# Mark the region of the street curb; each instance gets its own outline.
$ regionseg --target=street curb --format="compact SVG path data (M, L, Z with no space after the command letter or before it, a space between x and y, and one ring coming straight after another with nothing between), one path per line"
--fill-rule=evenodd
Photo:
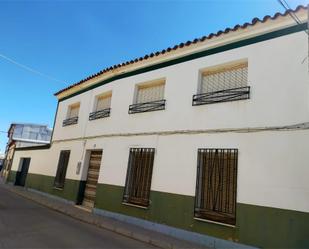
M156 238L151 235L152 231L149 231L148 235L146 230L144 233L133 232L129 229L122 226L116 226L117 223L121 224L122 223L116 220L108 222L104 221L104 219L98 215L91 213L87 213L87 211L80 210L78 211L85 212L81 215L77 214L73 212L70 212L70 209L75 208L73 204L63 203L56 204L52 204L48 201L49 197L30 191L25 188L19 189L15 186L10 186L3 184L9 191L14 193L27 199L35 202L41 205L80 221L89 224L91 224L103 229L114 232L120 235L142 242L147 243L154 246L165 249L190 248L206 248L201 245L194 245L193 243L191 247L185 246L180 246L182 245L181 241L173 238L169 239L172 241ZM61 205L70 205L70 207L61 207ZM192 244L189 242L183 241L184 244ZM37 199L36 196L30 196L35 194L40 196ZM179 242L177 243L173 243L173 240ZM42 199L42 198L46 198L47 200ZM110 225L114 222L114 224ZM164 236L164 234L161 235Z

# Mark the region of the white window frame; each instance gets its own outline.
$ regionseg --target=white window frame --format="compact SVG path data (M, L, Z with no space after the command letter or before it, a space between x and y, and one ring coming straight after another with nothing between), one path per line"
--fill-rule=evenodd
M164 86L162 100L164 99L165 95L166 78L162 78L153 80L147 82L139 83L135 85L134 98L133 104L137 104L142 103L144 102L138 102L138 98L139 90L142 88L148 88L159 85L163 85ZM151 102L153 101L148 101Z
M223 63L212 66L207 67L199 70L198 85L197 93L200 94L205 93L202 91L203 85L203 78L204 74L208 72L212 72L216 73L216 72L228 70L238 66L244 65L248 66L247 67L249 71L248 60L247 58L245 59L236 60L225 63ZM247 78L247 87L249 84L249 78Z
M107 91L109 92L106 92L96 95L94 101L92 112L94 112L101 111L97 109L97 107L99 99L104 98L110 98L111 100L110 102L112 101L112 91ZM110 105L110 106L104 109L111 108L111 102Z
M79 116L80 106L80 102L78 102L73 104L72 104L68 106L66 117L66 119L77 117ZM74 107L78 107L78 111L77 116L71 117L71 112L72 108L76 108Z

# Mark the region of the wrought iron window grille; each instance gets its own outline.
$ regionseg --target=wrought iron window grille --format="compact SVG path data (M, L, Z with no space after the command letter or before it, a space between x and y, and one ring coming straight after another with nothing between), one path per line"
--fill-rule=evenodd
M194 217L201 219L224 223L231 225L235 225L236 221L236 207L237 171L238 149L199 149L198 152L197 176L194 212Z
M154 158L155 148L131 148L129 157L125 188L123 198L123 203L131 204L143 207L149 207L149 201L151 185L152 173Z
M77 124L78 122L78 117L72 117L74 118L70 118L63 120L63 126L67 126Z
M54 181L54 188L61 189L63 189L65 183L66 175L67 168L70 156L70 150L64 150L60 152L56 175Z
M164 110L165 109L165 105L166 101L164 98L163 100L159 100L155 101L141 103L133 104L129 106L129 110L128 113L131 114L146 112L156 111L160 110Z
M193 95L192 104L194 106L198 105L211 104L216 103L233 101L249 99L250 97L250 86L246 86L246 87L233 88L229 89L211 92L198 94Z
M89 115L89 121L102 118L108 117L110 116L110 112L111 108L107 108L105 109L93 112L92 111Z

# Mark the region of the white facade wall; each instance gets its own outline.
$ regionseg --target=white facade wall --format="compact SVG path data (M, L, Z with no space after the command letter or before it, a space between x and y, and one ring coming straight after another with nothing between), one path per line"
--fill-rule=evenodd
M308 63L301 63L307 54L308 48L308 40L304 32L298 32L289 35L201 58L149 72L118 80L86 92L59 103L58 111L53 140L67 139L85 136L92 136L104 134L146 132L153 131L234 128L285 125L309 121L309 103L308 98L309 88ZM199 78L199 70L241 59L248 59L248 85L252 87L249 100L198 106L192 106L192 95L197 93ZM160 78L166 78L165 92L166 110L139 114L128 114L129 105L133 103L135 85ZM93 109L95 96L107 91L112 91L111 114L109 118L100 119L89 122L88 115ZM78 125L62 127L62 122L66 117L68 105L81 101Z
M277 131L275 132L240 133L205 134L187 135L155 136L118 137L91 139L85 144L81 141L55 143L50 150L32 151L16 151L12 170L17 170L19 165L19 157L31 157L29 173L55 176L60 150L70 149L71 153L66 177L70 179L85 179L87 168L87 157L81 158L82 154L94 149L103 149L103 157L100 170L99 183L124 186L126 177L129 152L130 147L151 147L156 149L153 171L151 190L193 196L195 195L197 163L197 148L239 148L238 165L237 202L250 204L309 212L309 183L308 179L309 171L309 154L307 150L309 142L309 131ZM79 161L83 162L83 167L80 173L76 174L77 165Z
M19 170L20 165L19 164L20 158L27 157L31 158L30 166L28 172L28 173L45 175L50 176L55 176L56 174L59 156L61 150L71 150L69 163L67 169L66 178L75 180L79 180L80 176L76 174L76 168L77 162L81 160L82 150L80 142L67 142L60 144L53 144L50 149L37 150L33 150L15 151L13 164L11 170L15 171Z
M246 133L224 133L184 135L179 134L171 135L128 136L128 133L135 133L186 130L200 130L226 128L236 128L280 126L305 122L309 121L309 78L307 64L302 62L308 51L308 39L304 31L220 53L115 81L81 94L59 103L51 149L39 151L16 151L12 170L17 170L20 157L31 157L29 173L55 176L60 150L70 149L71 153L66 177L72 179L84 179L87 165L86 152L92 149L103 149L103 157L99 179L99 183L124 186L130 147L152 147L156 149L151 190L194 196L195 192L198 148L239 148L237 202L265 206L309 212L309 166L309 154L307 150L309 143L309 130L295 131L274 131ZM246 100L199 106L192 106L192 95L197 93L200 70L209 67L242 59L248 59L248 84L251 88L250 99ZM129 105L133 103L135 84L166 78L165 93L166 109L161 111L128 115ZM112 90L111 117L88 121L88 114L93 111L95 96ZM68 106L77 102L81 102L78 125L62 127L62 122L66 117ZM76 174L77 162L83 162L82 172ZM112 135L111 137L92 138L93 136Z

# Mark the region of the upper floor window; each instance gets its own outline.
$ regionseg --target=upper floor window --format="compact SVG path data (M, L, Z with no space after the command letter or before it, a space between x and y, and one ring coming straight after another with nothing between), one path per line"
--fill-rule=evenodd
M111 100L112 96L112 92L110 92L96 96L94 106L94 110L89 115L89 120L99 119L100 118L109 117L110 115Z
M75 103L77 104L70 105L68 108L67 116L65 120L63 120L63 126L66 126L76 124L78 123L78 116L80 107L80 103Z
M136 86L136 91L134 104L130 105L129 108L129 114L144 112L161 110L165 109L164 88L165 90L165 80L158 80L150 82L144 84L140 84Z
M201 74L201 79L199 89L199 93L193 96L193 105L199 105L208 104L231 101L240 100L249 98L250 88L247 84L248 84L248 62L241 62L239 63L234 63L222 66L211 68L204 70Z

